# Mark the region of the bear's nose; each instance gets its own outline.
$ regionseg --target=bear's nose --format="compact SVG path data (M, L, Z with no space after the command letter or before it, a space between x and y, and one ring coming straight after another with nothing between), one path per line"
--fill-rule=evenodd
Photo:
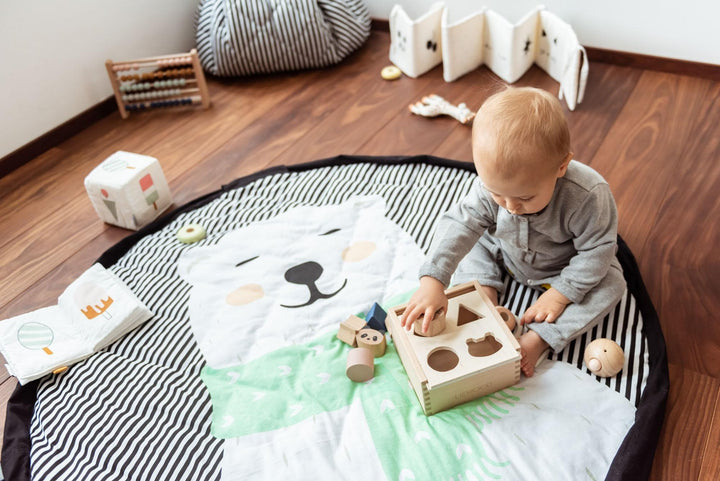
M310 261L294 266L286 271L284 277L288 282L297 284L306 285L314 284L319 279L323 272L322 266L316 262Z

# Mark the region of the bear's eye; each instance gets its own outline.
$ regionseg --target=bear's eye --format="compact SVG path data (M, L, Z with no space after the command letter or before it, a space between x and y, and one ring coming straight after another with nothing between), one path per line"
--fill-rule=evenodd
M332 229L320 235L323 236L330 235L340 231L342 229L336 228L334 229Z
M258 258L260 256L254 256L256 257L249 258L236 264L235 267L238 267L248 263Z

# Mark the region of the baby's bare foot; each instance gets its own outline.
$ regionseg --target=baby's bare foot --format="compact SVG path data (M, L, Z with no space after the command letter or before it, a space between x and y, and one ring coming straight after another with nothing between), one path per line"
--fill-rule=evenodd
M535 367L541 355L549 346L534 330L529 330L520 337L519 341L521 348L521 372L527 377L533 377Z

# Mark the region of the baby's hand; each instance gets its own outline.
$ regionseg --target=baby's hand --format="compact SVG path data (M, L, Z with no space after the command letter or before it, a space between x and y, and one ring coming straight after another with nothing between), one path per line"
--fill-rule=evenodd
M410 331L414 323L421 315L424 315L422 330L423 333L427 332L429 325L437 311L441 309L447 310L448 300L445 291L444 285L438 280L428 276L425 276L420 279L420 287L412 296L400 320L400 325Z
M551 288L540 296L536 302L525 312L520 320L520 324L527 324L533 322L553 322L561 315L565 308L571 301L555 289Z

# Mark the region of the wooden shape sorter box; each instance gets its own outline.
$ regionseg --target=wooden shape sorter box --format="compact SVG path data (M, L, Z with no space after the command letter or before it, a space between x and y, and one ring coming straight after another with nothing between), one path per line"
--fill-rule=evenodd
M426 415L431 415L515 384L520 380L520 345L477 282L475 281L456 286L446 291L449 300L445 330L433 337L424 337L400 327L400 318L407 304L389 309L387 325L412 386Z

